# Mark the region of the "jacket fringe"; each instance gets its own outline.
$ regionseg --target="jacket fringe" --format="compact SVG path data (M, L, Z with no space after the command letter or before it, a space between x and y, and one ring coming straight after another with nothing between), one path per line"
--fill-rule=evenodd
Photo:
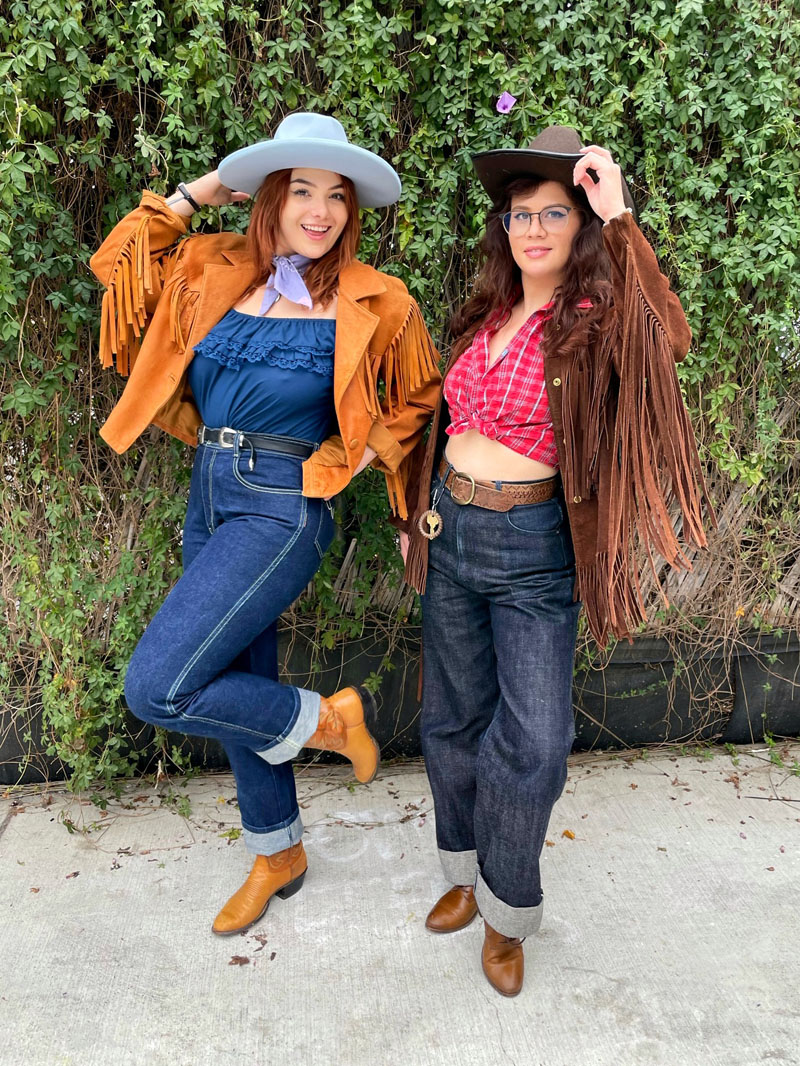
M381 417L381 410L377 382L381 357L377 356L372 357L368 356L363 360L356 377L365 407L372 418L377 419Z
M364 360L362 372L359 376L359 384L366 407L373 418L392 418L406 407L415 393L438 375L438 354L415 301L411 298L409 310L403 323L392 339L382 356L376 357L374 361ZM415 448L400 464L397 471L385 473L389 504L393 515L405 521L409 517L406 494L409 478L422 459ZM380 399L377 383L379 374L383 381L383 405Z
M611 452L605 558L609 625L615 635L629 636L631 628L647 620L636 554L637 543L642 549L659 588L655 551L675 570L692 570L691 561L679 543L670 515L670 503L676 500L682 515L682 540L697 549L708 546L702 520L704 499L713 525L714 521L692 428L683 400L669 337L645 299L634 271L626 278L626 314L619 346L619 392Z
M405 496L404 480L401 473L402 467L401 463L401 468L396 472L386 472L385 475L389 505L392 513L405 521L408 517L408 513Z
M119 373L125 376L129 374L139 350L147 316L144 294L153 292L150 253L149 230L150 216L144 216L135 231L121 247L107 290L103 297L101 316L100 357L102 368L115 365Z
M407 406L410 396L438 374L438 354L416 303L412 298L406 319L388 346L382 358L382 375L385 386L385 398L386 410L390 418Z
M162 298L167 304L169 309L170 337L179 349L183 350L186 346L188 339L184 334L181 321L181 317L190 305L196 305L200 293L191 291L188 286L185 265L183 259L185 251L188 245L188 241L183 241L173 256L173 265L167 282L164 287Z
M424 594L426 586L428 559L428 541L419 534L417 530L412 530L409 535L409 544L404 573L405 582L413 587L420 595Z

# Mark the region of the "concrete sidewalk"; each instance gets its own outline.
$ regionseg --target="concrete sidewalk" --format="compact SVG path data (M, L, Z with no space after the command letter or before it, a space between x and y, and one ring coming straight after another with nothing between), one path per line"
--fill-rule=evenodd
M287 901L274 900L264 920L242 937L216 938L208 930L216 911L249 870L229 775L207 775L188 782L131 783L105 812L62 791L23 789L0 800L0 1023L0 1062L5 1066L414 1066L755 1066L762 1063L800 1064L800 778L788 770L800 761L800 744L780 749L784 768L771 764L768 752L648 757L578 756L571 760L569 783L553 814L543 860L546 906L541 932L525 943L526 987L516 1000L504 1000L489 987L480 969L481 921L451 936L433 937L422 926L429 906L445 888L437 862L431 796L422 764L393 765L371 786L355 786L345 768L297 769L310 867L303 890Z

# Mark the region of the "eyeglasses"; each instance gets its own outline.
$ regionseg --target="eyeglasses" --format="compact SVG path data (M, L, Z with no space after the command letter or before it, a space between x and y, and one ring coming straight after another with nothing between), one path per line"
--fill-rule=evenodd
M530 212L522 210L507 211L502 217L503 226L510 236L514 237L526 235L530 229L533 217L538 217L541 226L547 233L561 233L567 226L571 211L580 209L558 204L548 206L537 212Z

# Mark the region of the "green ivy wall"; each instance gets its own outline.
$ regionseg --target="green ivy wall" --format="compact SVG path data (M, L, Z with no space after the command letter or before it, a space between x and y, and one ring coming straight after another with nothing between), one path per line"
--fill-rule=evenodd
M190 449L150 432L123 458L110 452L96 432L120 392L120 382L96 364L99 294L87 268L89 254L145 186L163 193L211 168L227 152L270 134L287 111L306 108L335 114L354 139L390 159L403 176L403 197L394 210L366 213L363 256L406 280L445 350L447 315L469 291L486 200L470 176L470 152L524 143L549 122L574 124L586 140L611 147L630 178L647 232L687 309L695 335L695 349L680 371L723 522L710 563L670 613L654 607L653 628L727 639L742 625L798 625L798 450L798 305L800 94L800 5L786 0L574 0L444 0L229 2L6 0L0 5L0 392L2 396L2 581L5 623L0 628L0 703L6 732L43 728L45 744L68 765L78 788L132 770L131 740L123 724L121 698L123 668L140 633L178 572L179 531L188 481ZM376 613L371 598L375 580L398 570L379 479L367 475L347 491L339 507L342 535L296 615L314 622L321 643L346 639ZM351 608L342 613L333 588L345 549L354 537L357 541ZM204 209L194 226L245 228L246 209ZM507 116L497 113L494 102L505 89L519 101ZM387 622L402 626L408 611L407 598Z

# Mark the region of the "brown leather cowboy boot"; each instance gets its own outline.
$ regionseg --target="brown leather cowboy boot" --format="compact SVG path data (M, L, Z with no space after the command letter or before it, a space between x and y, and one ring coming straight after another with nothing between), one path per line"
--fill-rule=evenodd
M367 728L367 721L373 722L376 714L374 699L366 689L349 687L338 691L329 698L322 698L318 728L306 742L305 747L338 752L352 762L355 776L361 783L368 783L375 779L379 763L380 749Z
M427 917L425 924L427 929L435 933L447 933L463 929L473 921L478 912L472 885L456 885L443 895L433 907Z
M507 937L494 930L485 920L485 937L482 953L482 966L489 983L504 996L511 997L517 995L522 989L524 973L524 962L522 940L518 938Z
M289 898L301 888L307 869L307 861L302 841L271 856L257 855L249 876L240 889L231 897L218 914L212 926L212 932L222 937L244 931L260 919L267 910L271 897L276 894L283 899Z

